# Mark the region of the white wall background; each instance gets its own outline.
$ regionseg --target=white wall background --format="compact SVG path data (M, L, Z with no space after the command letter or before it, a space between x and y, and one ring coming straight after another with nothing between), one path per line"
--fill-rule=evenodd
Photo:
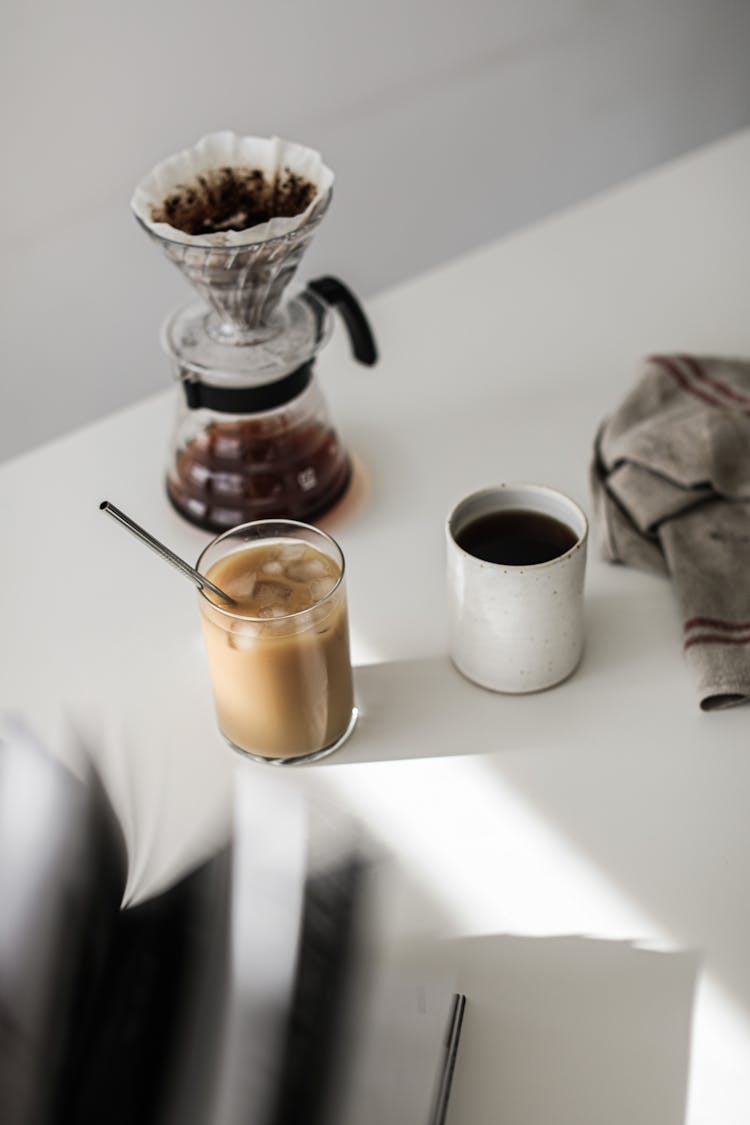
M335 202L307 262L307 274L330 270L365 296L695 146L750 123L750 3L746 0L378 0L367 4L360 0L212 0L64 0L5 0L0 15L0 103L3 107L4 170L0 182L0 241L4 267L0 276L0 460L167 385L170 375L158 347L158 324L186 292L185 283L138 229L127 206L134 184L155 162L217 128L284 136L318 147L337 175Z

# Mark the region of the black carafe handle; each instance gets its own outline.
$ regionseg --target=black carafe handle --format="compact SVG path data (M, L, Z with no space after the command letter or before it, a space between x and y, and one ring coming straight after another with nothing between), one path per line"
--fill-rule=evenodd
M347 329L355 358L361 363L370 366L375 364L378 358L377 349L372 331L366 316L357 298L345 284L333 277L327 276L309 281L307 289L339 312Z

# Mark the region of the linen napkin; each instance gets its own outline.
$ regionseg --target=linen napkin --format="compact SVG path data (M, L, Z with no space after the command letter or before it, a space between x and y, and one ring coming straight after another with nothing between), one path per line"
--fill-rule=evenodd
M696 681L701 708L709 710L732 706L750 699L750 362L683 355L654 355L646 361L636 383L617 410L602 425L596 438L591 474L593 502L604 558L670 576L683 614L683 649Z

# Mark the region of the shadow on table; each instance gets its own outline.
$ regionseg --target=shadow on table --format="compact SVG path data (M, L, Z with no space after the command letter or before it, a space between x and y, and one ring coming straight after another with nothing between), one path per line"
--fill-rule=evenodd
M361 718L351 740L329 760L331 764L439 757L492 752L508 748L560 746L568 737L578 740L585 725L587 680L583 668L566 683L563 695L554 690L522 695L505 695L480 688L463 677L445 656L366 665L355 668L355 690ZM576 729L560 729L560 714L570 716L572 707L577 717Z
M612 567L613 573L624 575L626 581L607 590L598 590L588 593L585 600L585 649L580 674L594 682L613 675L621 677L629 685L634 677L653 683L653 676L664 677L664 659L668 659L676 674L686 673L681 667L682 626L676 601L669 580L626 571L625 567Z
M505 694L484 689L467 680L453 667L448 654L355 667L355 686L361 717L353 738L330 762L358 762L439 757L536 748L551 751L602 745L610 726L633 725L632 698L647 692L657 722L663 718L674 726L672 707L685 704L682 723L691 726L697 708L679 650L679 623L667 583L653 583L637 593L600 592L587 599L586 645L580 665L567 680L547 690L525 694ZM665 673L665 642L670 665ZM653 692L655 683L663 686L660 695ZM675 699L674 688L685 692ZM647 715L640 718L648 728Z
M350 741L331 758L320 763L366 762L453 755L469 749L465 721L466 709L482 703L482 696L489 695L467 683L444 657L424 660L396 661L360 666L354 669L356 699L360 712L358 724Z
M580 1125L684 1125L688 1081L691 1019L698 955L688 952L652 952L627 943L572 937L530 937L490 936L451 941L442 953L457 972L457 987L467 995L467 1006L447 1125L469 1122L474 1125L537 1125L541 1122Z

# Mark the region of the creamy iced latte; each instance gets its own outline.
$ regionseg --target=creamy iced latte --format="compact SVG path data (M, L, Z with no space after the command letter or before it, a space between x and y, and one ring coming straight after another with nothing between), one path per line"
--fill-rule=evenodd
M200 595L201 617L218 720L222 733L234 747L255 757L278 762L315 758L337 747L351 729L355 720L342 554L333 540L316 529L292 521L259 521L229 531L212 542L200 558L197 568L238 603L230 610L207 590Z

